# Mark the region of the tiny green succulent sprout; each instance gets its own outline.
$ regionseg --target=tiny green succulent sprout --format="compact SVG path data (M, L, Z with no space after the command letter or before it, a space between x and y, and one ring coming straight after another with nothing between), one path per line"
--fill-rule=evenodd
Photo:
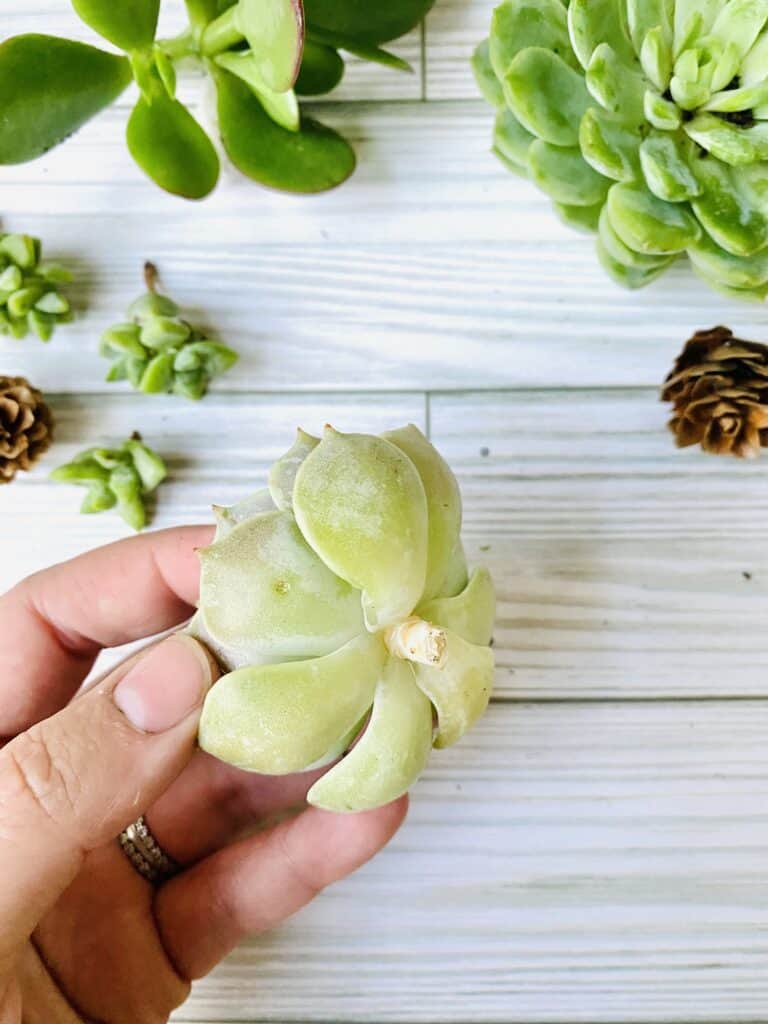
M131 156L144 173L165 191L192 200L203 199L217 186L220 170L219 154L210 137L176 93L177 62L193 63L212 80L216 95L217 131L228 159L246 176L264 185L289 192L314 193L338 186L355 170L355 151L339 133L303 115L298 96L326 94L340 82L345 67L339 51L400 70L412 70L406 62L380 46L414 28L435 0L393 0L378 6L351 0L185 0L189 23L174 39L156 39L160 0L71 0L78 17L123 53L117 55L83 43L41 34L18 35L0 45L0 164L21 163L41 156L115 101L133 80L139 91L126 127L126 143Z
M129 526L140 532L147 524L147 497L156 490L167 475L167 468L161 457L144 444L140 434L135 433L117 449L91 448L80 453L70 462L55 469L51 475L52 480L87 487L87 492L81 506L81 513L88 514L106 511L115 508Z
M59 287L71 281L71 274L61 265L41 261L41 240L24 234L0 234L0 334L23 340L32 331L41 341L49 341L57 325L71 321L72 311L69 300Z
M108 381L128 380L134 388L148 394L169 393L196 400L204 396L212 378L226 372L239 358L235 351L192 327L179 316L179 308L172 300L157 291L157 271L153 263L145 263L144 274L147 291L131 304L126 321L116 324L104 332L100 344L100 355L113 361L107 376Z
M557 212L569 225L596 233L599 260L616 281L632 289L646 285L686 254L695 271L716 289L738 298L764 301L768 293L768 0L534 0L506 0L494 10L489 38L477 48L472 63L481 93L497 109L493 149L510 169L530 178L553 199Z
M227 671L206 698L199 733L201 747L221 760L250 771L276 775L302 771L341 759L310 789L309 802L332 811L352 812L381 806L403 794L424 770L431 748L453 745L486 710L493 682L494 660L490 645L495 612L494 593L489 571L479 567L470 576L460 538L461 496L451 469L422 433L412 425L380 435L342 434L327 426L321 439L300 431L293 447L272 466L267 487L232 508L215 508L218 529L211 545L201 550L201 590L198 610L188 630L209 646Z

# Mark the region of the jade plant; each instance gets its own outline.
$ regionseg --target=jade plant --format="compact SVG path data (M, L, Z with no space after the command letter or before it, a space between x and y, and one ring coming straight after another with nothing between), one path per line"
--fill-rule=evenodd
M115 508L128 525L138 532L148 524L147 497L156 490L167 475L167 468L160 456L144 444L139 433L135 433L117 449L91 448L79 453L70 463L60 466L51 473L51 479L88 488L80 510L84 514L103 512Z
M0 48L0 165L32 161L60 143L115 100L133 80L140 91L127 123L126 141L134 161L161 189L194 200L211 193L219 177L219 156L208 134L176 95L176 66L180 61L195 62L209 74L215 88L217 130L226 155L243 174L264 185L291 192L312 193L332 188L345 180L355 168L355 152L341 135L302 113L297 96L326 94L338 84L345 70L339 50L395 68L410 69L408 64L379 46L409 31L418 23L435 0L394 0L380 7L355 0L185 0L189 23L182 33L171 39L156 39L160 0L71 0L79 17L123 54L48 35L30 34L9 38Z
M212 378L228 370L238 359L237 353L226 345L208 338L205 333L194 328L179 316L179 308L172 300L157 291L157 269L149 261L144 268L146 292L132 303L128 311L128 320L114 325L102 334L99 354L113 361L107 376L108 381L127 380L138 390L148 394L170 393L196 400L203 397Z
M380 435L342 434L327 426L321 440L300 431L294 446L272 466L268 487L232 508L216 508L217 530L213 544L201 550L200 608L188 629L216 654L226 672L206 698L199 733L201 747L221 760L251 771L279 775L328 764L346 753L310 790L309 802L334 811L356 811L381 805L404 793L424 769L432 746L446 747L456 742L486 709L493 681L493 657L490 646L495 604L490 574L480 567L469 576L460 537L461 500L457 482L443 458L413 425Z
M712 286L740 298L763 300L768 296L768 2L764 0L570 0L507 0L494 10L489 38L478 46L473 63L480 90L497 109L493 149L510 170L530 178L553 199L558 212L571 225L596 233L600 262L618 282L634 288L646 285L686 253L695 270Z
M56 326L72 319L70 302L60 289L61 285L71 281L71 275L61 264L41 262L41 243L39 239L23 234L0 234L0 334L23 340L31 330L41 340L47 342L51 338Z

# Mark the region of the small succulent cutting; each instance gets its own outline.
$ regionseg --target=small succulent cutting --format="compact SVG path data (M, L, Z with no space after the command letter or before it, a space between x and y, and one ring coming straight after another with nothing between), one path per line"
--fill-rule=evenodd
M215 541L199 553L202 567L199 609L189 629L212 648L227 672L206 697L199 734L202 749L245 770L278 775L329 763L350 751L310 789L309 802L333 811L357 811L382 805L405 792L423 770L433 745L444 748L456 742L486 709L493 681L493 657L490 646L496 604L489 572L478 568L469 576L460 538L461 500L457 482L445 461L417 428L410 426L378 436L340 433L327 426L322 439L300 432L294 446L271 468L268 488L232 508L215 508L218 524Z
M80 510L84 514L98 513L115 508L128 525L138 532L148 524L147 497L156 490L167 474L167 468L161 457L143 443L140 434L135 433L117 449L91 448L79 453L70 463L60 466L51 473L52 480L86 487L87 491Z
M100 344L100 355L113 360L107 381L128 380L135 388L147 394L170 393L197 400L203 397L212 378L227 371L238 359L237 353L226 345L208 338L205 333L197 330L179 316L179 308L172 300L157 291L157 271L154 264L148 262L143 269L147 290L129 306L127 321L116 324L103 334Z
M697 332L686 344L663 386L662 399L673 404L673 413L669 425L679 448L698 444L706 452L754 459L768 443L768 346L757 342L745 341L735 337L729 328L720 326Z
M71 281L71 274L60 264L41 262L42 247L40 240L25 234L0 234L0 334L23 340L31 330L44 342L50 340L57 324L70 321L72 317L70 302L58 287Z
M764 300L768 295L768 0L570 0L507 0L494 10L489 38L476 51L473 64L480 88L497 109L493 148L510 169L528 177L551 196L559 213L570 225L598 233L597 248L602 264L617 281L633 289L648 284L685 253L695 269L712 286L740 298Z
M127 123L126 142L134 161L161 189L189 199L201 199L212 191L219 177L219 157L212 141L190 111L176 96L176 66L180 61L195 62L207 72L215 87L218 134L229 159L243 174L264 185L289 192L310 193L323 191L342 183L355 169L355 152L340 134L303 114L296 96L326 94L338 84L345 70L339 50L396 68L410 69L404 61L381 48L380 43L402 36L419 22L435 0L391 0L386 5L365 4L358 0L185 0L190 24L177 38L156 40L160 0L71 0L80 18L125 55L118 55L73 41L37 33L11 37L0 48L0 164L22 163L40 157L114 102L133 80L140 94Z

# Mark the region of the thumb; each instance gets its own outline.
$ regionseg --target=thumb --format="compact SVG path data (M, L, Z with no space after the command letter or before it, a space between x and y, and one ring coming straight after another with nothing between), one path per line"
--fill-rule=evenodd
M86 853L111 841L168 787L193 755L201 703L217 672L211 658L200 644L185 635L173 635L117 669L100 684L60 712L16 737L0 753L0 964L27 937L79 871Z

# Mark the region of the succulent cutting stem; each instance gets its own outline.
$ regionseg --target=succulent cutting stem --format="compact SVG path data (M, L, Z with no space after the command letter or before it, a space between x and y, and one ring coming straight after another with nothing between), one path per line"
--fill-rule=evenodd
M410 617L384 630L384 641L391 654L396 657L434 667L441 668L445 664L447 639L444 630L418 617Z

